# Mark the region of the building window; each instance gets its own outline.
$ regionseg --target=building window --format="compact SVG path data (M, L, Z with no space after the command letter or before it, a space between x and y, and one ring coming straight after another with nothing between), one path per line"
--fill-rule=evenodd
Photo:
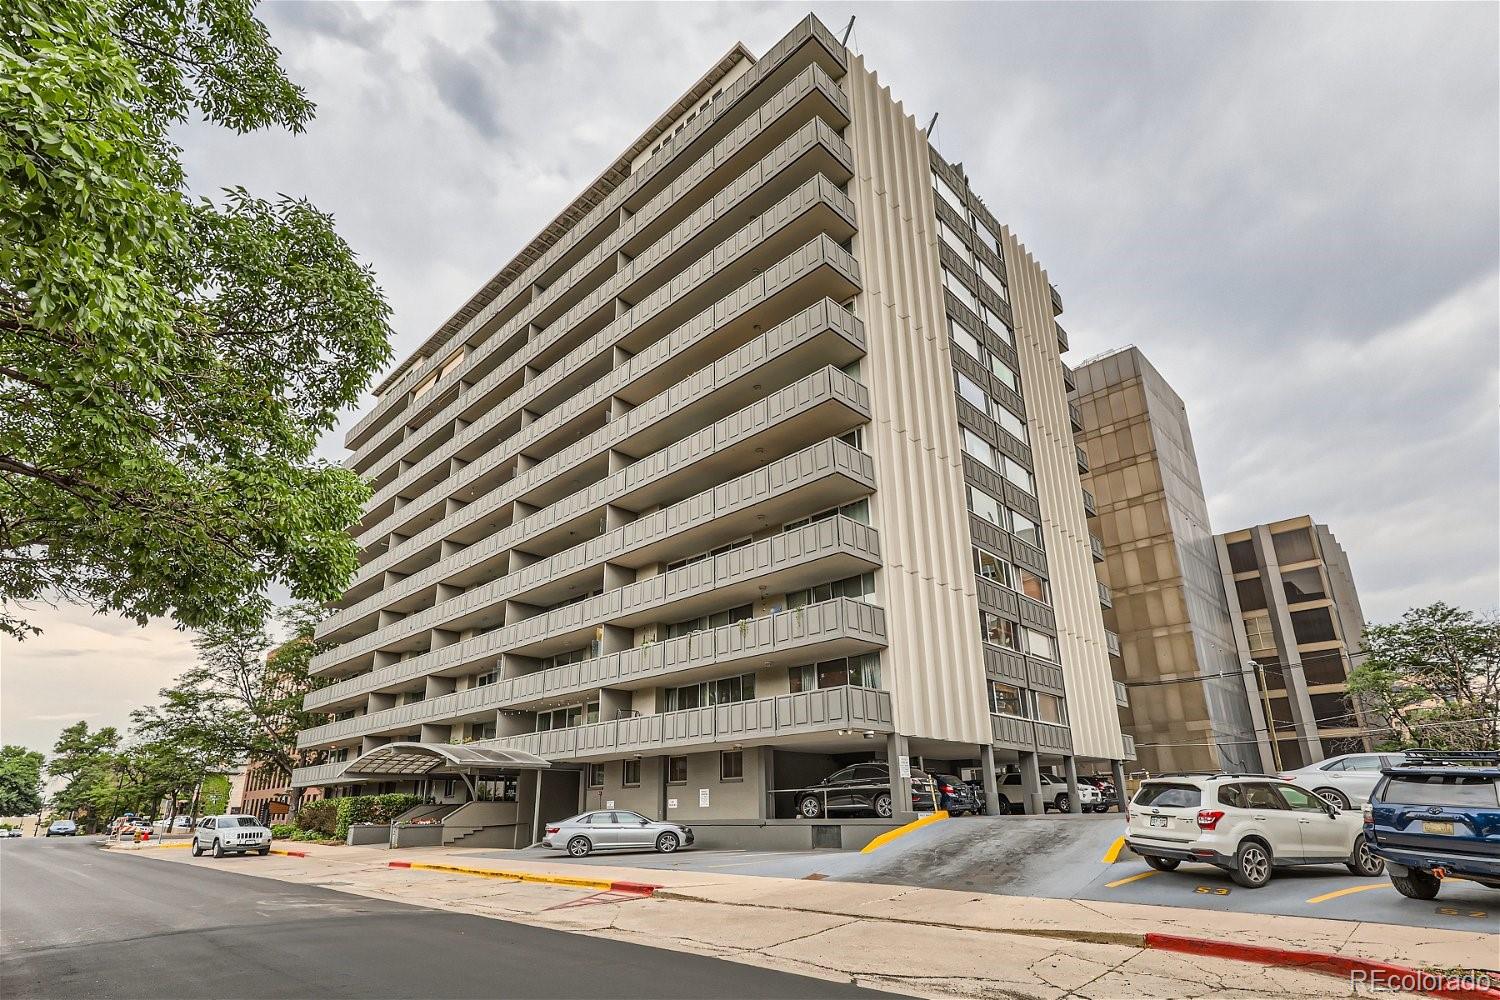
M1034 717L1037 721L1059 725L1066 725L1068 720L1064 700L1054 695L1042 692L1032 692L1035 705L1035 713Z
M975 293L950 271L943 268L943 279L945 287L962 303L977 315L980 309L980 305Z
M672 639L711 629L735 624L753 618L753 606L747 604L709 615L666 625L665 638Z
M1005 407L997 405L993 407L992 415L1002 428L1023 443L1030 443L1026 423Z
M869 525L869 506L868 497L853 502L819 512L808 517L785 523L783 531L790 531L839 516L843 516L862 524Z
M984 549L975 546L973 550L976 575L1008 588L1012 587L1011 567L1006 561Z
M1275 650L1275 642L1269 615L1246 615L1243 619L1248 648L1253 652L1262 650Z
M952 317L948 317L948 323L950 335L956 344L977 361L984 363L989 356L975 336L955 321Z
M496 723L492 722L486 723L477 723L471 725L471 739L484 740L494 739L496 735Z
M991 714L1022 718L1026 717L1024 694L1020 688L994 681L989 681L989 697Z
M748 536L725 544L711 550L702 552L667 563L667 571L678 569L752 544L752 539Z
M1238 573L1254 571L1259 567L1252 541L1247 540L1229 543L1226 547L1232 571Z
M875 595L874 573L867 573L820 585L803 590L787 593L786 598L786 605L789 610L838 598L846 598L873 603Z
M1029 495L1035 496L1034 480L1031 473L1018 463L1008 457L1004 457L1001 471L1003 476L1014 485Z
M1281 573L1287 604L1294 604L1317 600L1326 599L1328 595L1320 569L1314 566Z
M789 668L788 673L790 692L795 693L820 689L848 686L875 689L880 688L880 662L878 653L868 653L858 656L828 660L817 663Z
M1271 536L1277 562L1281 565L1286 565L1309 561L1317 558L1310 531L1305 528L1275 534Z
M978 264L977 271L982 282L1004 302L1008 303L1008 290L1000 277L981 260Z
M955 377L957 392L959 396L988 417L991 412L990 400L982 388L961 372L955 370Z
M632 759L623 762L622 786L627 787L638 787L641 782L640 760Z
M742 781L744 776L743 765L743 752L738 750L724 751L720 753L720 781Z
M1048 585L1045 579L1027 570L1018 568L1017 573L1019 585L1018 589L1026 596L1042 604L1050 604Z
M1290 616L1296 643L1301 644L1336 641L1338 637L1329 608L1323 607L1306 610L1290 612Z
M499 670L495 669L477 676L474 685L476 687L481 687L496 684L499 678Z
M1261 580L1257 578L1235 581L1236 596L1242 612L1250 612L1267 609L1266 595Z
M1001 471L1001 466L997 462L993 447L980 436L968 428L961 428L962 449L982 464L996 471Z
M1020 649L1017 628L1014 623L990 612L980 611L982 637L983 641L1002 648L1014 650Z
M969 509L974 513L997 527L1004 529L1008 528L1003 505L994 497L978 487L968 486Z
M592 763L587 766L587 778L588 786L592 788L603 788L605 781L605 768L603 764L597 763Z
M858 450L863 450L863 424L840 436L839 440Z
M992 354L989 358L989 366L992 372L996 376L1009 388L1017 394L1021 393L1019 376L1010 366Z
M971 261L971 251L960 235L945 223L939 220L939 231L941 238L965 263Z
M1025 641L1025 652L1033 656L1055 662L1058 660L1056 641L1052 636L1032 629L1023 629Z
M667 766L667 783L681 785L686 784L688 779L688 758L684 756L668 757Z
M677 711L751 700L755 699L755 674L748 673L727 678L665 689L664 711Z
M963 197L939 175L934 172L933 181L935 193L943 200L958 214L960 218L967 219L968 215L966 206Z
M1013 330L999 316L991 311L987 306L981 305L980 315L982 321L991 331L995 333L1010 346L1014 348L1015 344Z
M572 706L537 713L537 732L548 731L598 722L599 704L595 702L582 706Z
M1042 533L1039 525L1018 513L1011 512L1012 534L1026 543L1039 548L1043 547Z

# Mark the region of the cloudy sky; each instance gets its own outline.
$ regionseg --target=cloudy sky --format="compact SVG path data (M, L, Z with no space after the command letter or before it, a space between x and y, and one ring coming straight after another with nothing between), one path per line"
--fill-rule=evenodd
M940 111L935 142L1044 262L1065 299L1073 362L1122 343L1139 345L1187 401L1216 530L1308 512L1329 523L1351 555L1367 617L1387 620L1414 603L1440 600L1487 609L1497 605L1500 408L1500 118L1494 5L1080 5L818 5L815 10L836 32L856 12L853 44L921 121ZM205 194L228 184L304 196L337 215L342 234L375 268L395 311L398 357L419 344L737 39L759 54L783 35L808 8L776 4L716 6L360 5L275 3L261 9L287 67L320 107L306 135L235 136L195 124L180 135L193 184ZM193 658L188 640L164 623L146 629L70 609L36 611L44 637L3 646L3 740L44 747L69 720L119 724ZM342 429L324 444L328 457L341 458Z

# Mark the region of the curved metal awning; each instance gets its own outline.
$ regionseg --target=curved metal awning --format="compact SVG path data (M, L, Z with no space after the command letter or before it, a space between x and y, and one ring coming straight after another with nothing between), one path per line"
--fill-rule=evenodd
M398 742L383 745L363 754L350 763L342 774L401 775L425 775L435 772L479 773L547 769L552 765L545 759L521 750L453 744Z

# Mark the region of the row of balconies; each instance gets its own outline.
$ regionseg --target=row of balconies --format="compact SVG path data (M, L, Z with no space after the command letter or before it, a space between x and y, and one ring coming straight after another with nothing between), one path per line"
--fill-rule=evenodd
M734 92L742 93L761 82L776 66L762 61L731 87L716 105L713 116L701 116L673 142L669 153L652 158L616 188L510 284L519 295L532 297L501 331L482 342L456 370L443 377L452 384L478 377L494 354L539 317L545 315L573 285L562 277L541 281L561 263L574 257L580 243L601 226L615 226L641 215L619 246L658 223L669 207L680 204L688 190L731 168L744 168L747 156L764 154L768 131L774 137L820 114L842 128L849 122L849 99L821 67L810 66L784 85L780 91L679 175L671 186L629 211L626 204L660 176L681 149L688 148L734 105ZM390 386L369 414L359 420L347 435L346 445L361 450L395 410L412 408L398 427L429 416L441 394L434 390L425 406L428 412L420 414L408 394L452 353L444 348L405 373L396 385ZM515 303L516 295L495 297L466 321L444 346L466 343ZM597 264L612 257L619 247L597 248L583 258Z
M613 424L620 435L610 448L640 450L639 441L664 435L663 427L697 419L705 408L711 410L702 420L742 401L748 379L780 390L791 376L809 367L808 358L841 365L863 354L863 328L850 313L826 299L645 402ZM524 539L535 554L540 534L556 524L556 518L538 511L445 556L431 564L396 580L384 575L387 571L399 572L403 565L393 558L380 560L380 579L367 567L357 575L346 598L368 595L330 616L319 626L319 636L341 641L341 631L413 594L426 593L439 584L472 586L478 573L504 571L503 559ZM617 370L625 382L632 373L655 370L653 363L668 352L651 350L642 365L632 363ZM567 523L575 525L591 516L603 516L606 503L583 512L572 511Z
M639 471L636 477L615 475L604 481L619 487L619 498L646 493L645 478L662 479L670 472L718 484L724 479L724 467L732 461L753 469L757 446L763 453L767 444L779 438L784 452L829 429L839 433L868 418L868 390L834 368L826 368L621 471ZM603 563L671 537L656 530L658 520L672 532L687 520L706 525L717 518L712 487L674 505L667 517L628 523L609 535L594 537L531 565L374 629L313 658L314 672L346 662L431 629L459 630L476 626L458 624L461 617L524 594L592 566L602 569ZM845 470L864 469L868 457L853 449L840 452ZM592 498L595 503L608 503L614 496L607 492ZM732 488L735 495L747 495L752 491L742 484ZM691 548L671 555L692 554ZM800 419L783 423L788 416Z
M634 628L663 621L678 620L752 600L876 569L881 565L877 533L870 527L840 516L786 531L735 550L529 617L373 670L366 674L310 693L303 703L307 710L325 710L369 692L394 689L429 674L474 672L493 665L502 653L540 657L585 646L605 624ZM324 672L341 661L333 658L314 665L314 672ZM344 655L333 649L332 657Z
M886 734L894 731L892 702L888 691L841 686L741 702L627 718L550 731L476 742L472 746L523 750L553 760L591 760L707 750L728 745L783 743L807 736L842 733ZM295 769L291 785L301 787L338 782L349 766L348 761ZM369 780L381 780L381 775L371 775Z
M1072 754L1071 730L1067 727L1011 716L991 714L990 718L994 745L1009 749L1028 750L1066 754Z
M415 703L325 724L299 733L298 749L318 749L357 737L405 732L420 724L455 724L493 718L500 709L530 710L606 687L624 689L657 686L688 670L700 673L709 668L728 667L753 659L756 667L800 664L833 657L855 655L886 645L885 615L881 607L842 598L592 658L506 678L490 685L457 691Z

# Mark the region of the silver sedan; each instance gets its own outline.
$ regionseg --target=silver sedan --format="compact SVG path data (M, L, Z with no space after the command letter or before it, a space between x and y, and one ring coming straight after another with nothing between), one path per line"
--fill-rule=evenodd
M584 813L546 826L541 845L547 849L564 850L573 857L584 857L596 850L653 849L661 853L670 853L693 844L694 836L690 827L674 822L651 820L630 810L608 809Z

